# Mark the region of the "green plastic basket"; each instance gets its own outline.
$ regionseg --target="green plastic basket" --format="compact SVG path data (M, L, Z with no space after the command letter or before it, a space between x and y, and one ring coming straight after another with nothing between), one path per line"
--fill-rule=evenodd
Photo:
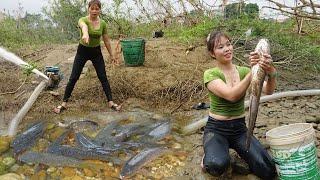
M142 66L145 60L145 40L142 38L136 38L134 39L124 39L120 41L121 43L122 48L123 52L123 55L126 67L127 66Z

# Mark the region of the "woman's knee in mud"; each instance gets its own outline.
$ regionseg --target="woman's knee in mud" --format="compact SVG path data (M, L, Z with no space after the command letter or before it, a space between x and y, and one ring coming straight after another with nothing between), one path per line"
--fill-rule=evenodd
M230 159L226 158L216 158L216 156L213 160L213 158L206 158L205 157L204 162L205 171L214 176L219 176L223 174L228 168L230 163Z

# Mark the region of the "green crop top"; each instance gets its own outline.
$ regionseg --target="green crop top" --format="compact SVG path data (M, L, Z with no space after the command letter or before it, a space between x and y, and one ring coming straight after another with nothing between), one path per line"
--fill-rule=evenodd
M214 94L213 92L209 91L210 107L210 111L215 114L219 115L228 116L237 116L243 114L245 111L244 107L244 103L245 95L237 101L235 102L231 102ZM225 77L223 73L219 68L215 67L207 70L204 73L204 83L207 87L207 83L211 81L216 79L220 79L226 82L226 81ZM240 80L241 80L250 72L250 68L246 67L236 66L237 71L238 69Z
M100 45L101 37L103 35L107 33L107 25L105 21L101 19L100 20L100 25L99 29L94 29L92 25L89 21L88 17L87 16L79 19L79 24L81 20L83 22L88 26L89 40L89 44L84 43L81 37L82 37L83 34L81 28L80 31L80 44L81 44L87 47L96 47Z

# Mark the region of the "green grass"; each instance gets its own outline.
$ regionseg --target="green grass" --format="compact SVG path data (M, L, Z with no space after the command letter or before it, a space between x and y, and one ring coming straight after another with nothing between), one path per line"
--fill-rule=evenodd
M319 72L320 62L320 52L319 45L320 33L317 29L319 22L314 21L310 21L305 25L303 30L309 32L306 34L298 34L296 31L296 23L294 19L281 23L271 20L255 19L245 16L239 18L229 19L224 19L217 17L212 18L204 16L198 19L198 23L191 25L182 25L174 22L165 29L159 21L144 23L136 23L123 19L116 24L112 24L112 21L109 22L109 36L113 38L117 38L119 22L122 27L121 33L126 34L128 38L141 37L148 39L152 37L152 31L163 29L165 38L185 44L204 44L207 36L212 30L221 30L227 32L234 40L246 40L248 41L261 38L265 38L269 39L273 47L272 54L277 60L281 61L287 58L291 58L295 61L305 61L307 69ZM7 18L0 23L0 45L11 50L27 47L36 47L45 44L63 44L76 42L76 40L67 36L69 33L63 32L61 28L43 23L39 23L36 27L22 21L17 26L18 22L12 18ZM244 33L250 28L252 28L252 33L250 37L245 37Z

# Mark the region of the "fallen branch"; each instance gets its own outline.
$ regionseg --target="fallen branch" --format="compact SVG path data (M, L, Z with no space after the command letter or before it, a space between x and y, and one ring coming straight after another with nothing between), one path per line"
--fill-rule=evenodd
M40 94L42 90L46 87L47 82L48 81L44 80L39 83L41 84L39 84L31 95L30 97L24 105L12 120L10 123L8 130L8 134L9 136L13 136L16 135L17 128L19 124L23 118L27 113L30 109L37 98Z
M26 77L25 80L23 82L15 91L9 92L0 93L0 96L8 94L15 94L25 83L27 79Z
M16 96L14 97L14 101L15 100L25 93L27 91L24 90Z
M260 99L260 103L266 102L269 101L273 101L282 98L286 97L307 96L313 96L320 95L320 89L313 89L309 90L305 90L289 91L276 93L272 95L270 95L262 96ZM195 122L184 127L183 126L182 133L185 134L191 134L195 132L198 129L206 125L207 121L208 118L206 117ZM248 108L249 103L248 99L246 102L245 100L245 108Z

